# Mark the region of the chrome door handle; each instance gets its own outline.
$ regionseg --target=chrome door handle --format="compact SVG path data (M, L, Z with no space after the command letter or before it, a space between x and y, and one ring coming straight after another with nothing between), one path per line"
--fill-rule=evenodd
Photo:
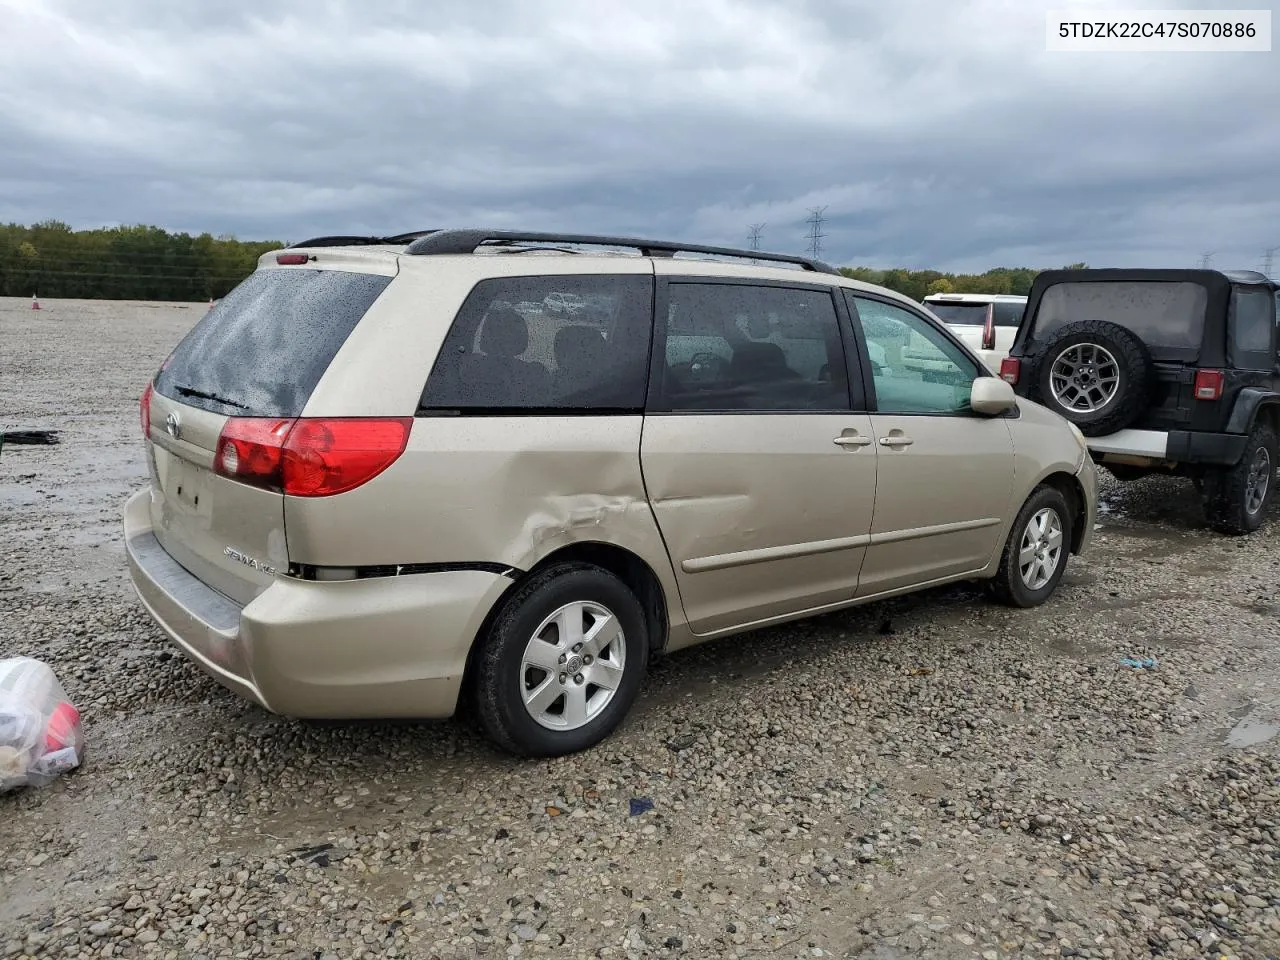
M879 443L884 446L894 447L895 446L906 446L910 445L915 441L904 436L887 436L879 439Z
M841 436L833 439L834 443L843 447L864 447L871 444L871 439L863 436L852 435L850 436Z

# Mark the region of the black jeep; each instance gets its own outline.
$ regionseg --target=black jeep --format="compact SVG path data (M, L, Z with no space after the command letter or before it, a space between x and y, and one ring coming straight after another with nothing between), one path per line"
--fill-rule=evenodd
M1260 528L1273 491L1280 430L1280 341L1276 325L1280 284L1257 272L1141 269L1072 269L1041 272L1033 281L1024 317L1000 374L1019 394L1044 405L1073 422L1086 437L1094 459L1122 481L1159 473L1186 476L1196 481L1210 526L1225 533L1244 534Z

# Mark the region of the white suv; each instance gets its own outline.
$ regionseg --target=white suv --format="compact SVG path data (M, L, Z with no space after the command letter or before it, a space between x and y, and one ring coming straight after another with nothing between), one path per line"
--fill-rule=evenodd
M968 346L975 351L986 366L994 373L999 373L1001 362L1011 349L1027 303L1027 297L1014 295L938 293L927 296L923 302L927 309L944 322Z

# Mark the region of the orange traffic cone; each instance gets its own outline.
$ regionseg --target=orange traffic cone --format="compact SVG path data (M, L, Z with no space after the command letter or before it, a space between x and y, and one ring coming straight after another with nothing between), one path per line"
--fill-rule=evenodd
M33 294L32 301L32 305L31 309L36 310L40 310L41 308L40 304L35 294Z

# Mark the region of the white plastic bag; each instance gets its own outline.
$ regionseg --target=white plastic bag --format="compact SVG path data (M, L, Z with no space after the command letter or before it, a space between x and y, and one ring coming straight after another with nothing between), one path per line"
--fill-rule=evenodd
M27 785L39 786L80 765L83 749L83 736L79 714L49 666L41 661L25 657L0 659L0 793Z

